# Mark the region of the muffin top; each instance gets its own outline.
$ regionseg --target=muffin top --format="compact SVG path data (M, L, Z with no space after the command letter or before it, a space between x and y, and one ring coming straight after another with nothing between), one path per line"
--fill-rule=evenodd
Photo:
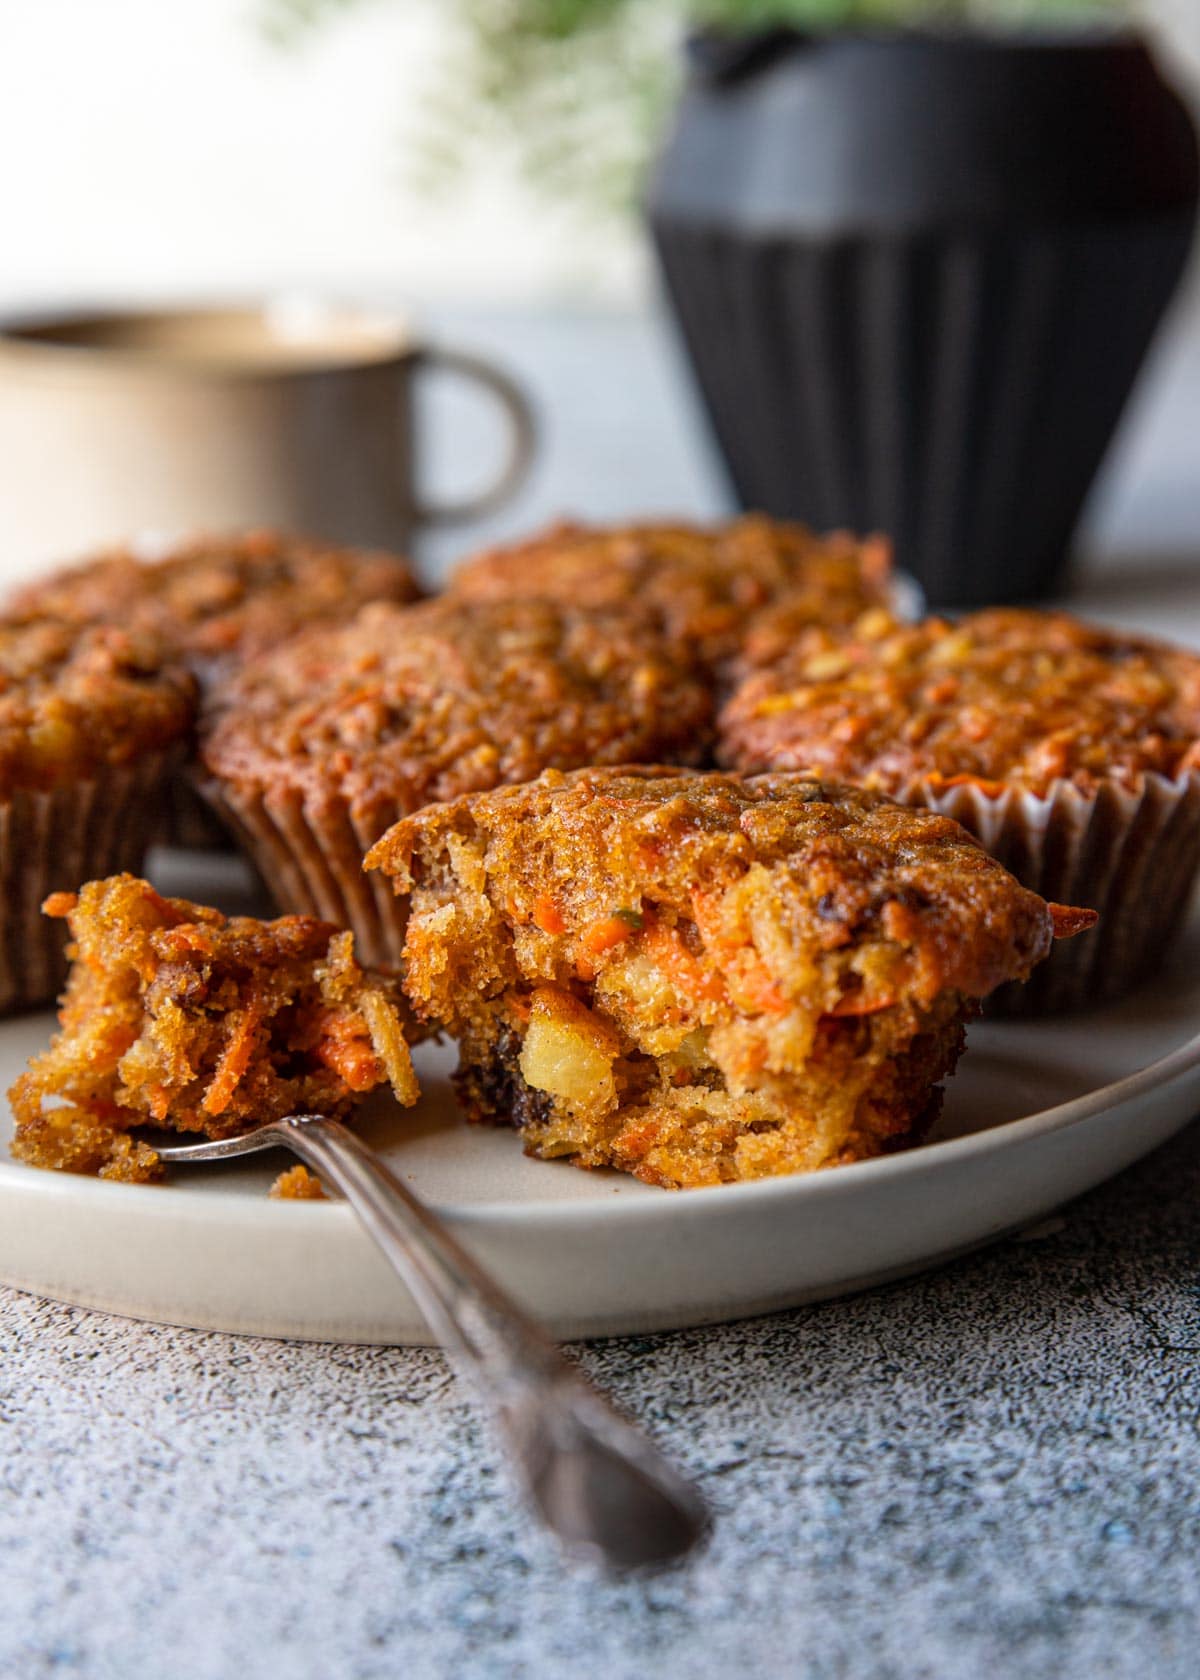
M408 608L376 603L346 626L309 631L250 665L215 692L202 746L202 760L216 779L275 793L294 791L315 804L345 800L355 813L417 808L427 802L531 778L544 768L668 758L692 763L705 752L711 736L711 696L699 673L655 629L629 613L583 613L551 601L465 602L443 599Z
M840 531L819 537L805 527L752 515L713 527L660 523L607 528L565 522L524 543L491 550L462 565L450 581L450 593L465 599L510 599L535 596L591 607L629 605L656 616L667 633L714 666L734 655L746 628L766 605L786 601L794 624L852 624L862 611L887 600L891 550L883 537L860 539Z
M17 790L47 790L76 781L94 779L97 768L127 765L147 751L166 747L188 736L195 714L195 683L183 668L164 663L164 650L155 638L110 626L80 626L43 618L0 619L0 799Z
M62 617L73 622L113 623L155 633L207 683L311 623L348 619L363 605L378 598L405 602L420 594L407 563L391 553L333 547L265 530L196 539L154 560L142 560L129 550L112 551L28 584L10 597L9 611Z
M813 1015L863 1016L912 998L928 1003L946 989L981 998L1002 981L1025 974L1047 953L1054 932L1089 925L1091 918L1057 920L1042 898L1022 886L952 819L894 804L872 793L785 774L754 777L650 768L548 772L536 781L431 807L396 823L368 854L366 867L384 870L399 894L418 889L406 947L406 984L419 1010L451 1020L471 1003L443 995L455 972L440 953L458 937L477 966L494 956L472 895L484 889L495 914L519 931L514 953L523 973L561 984L596 978L620 964L623 986L660 1015L680 990L767 1016L799 1007ZM456 905L457 924L438 911L441 903Z
M746 678L721 715L720 759L743 770L803 769L899 794L917 779L941 787L969 782L992 794L1012 785L1041 796L1063 780L1088 793L1110 778L1132 788L1150 771L1172 778L1200 766L1200 655L1087 625L1064 613L990 608L951 623L938 618L907 626L880 614L868 614L849 634L807 632L787 651Z

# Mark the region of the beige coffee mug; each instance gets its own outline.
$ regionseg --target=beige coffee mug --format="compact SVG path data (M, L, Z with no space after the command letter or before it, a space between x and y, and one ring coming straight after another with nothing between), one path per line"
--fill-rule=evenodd
M295 302L248 307L96 312L0 322L0 572L9 578L117 542L139 538L171 540L189 533L268 525L341 542L405 550L419 525L473 519L503 502L523 479L533 454L534 431L529 405L519 389L497 368L470 355L416 342L397 319L359 309ZM492 486L455 504L431 505L418 492L414 467L414 390L418 374L441 368L482 383L500 402L510 423L507 456Z

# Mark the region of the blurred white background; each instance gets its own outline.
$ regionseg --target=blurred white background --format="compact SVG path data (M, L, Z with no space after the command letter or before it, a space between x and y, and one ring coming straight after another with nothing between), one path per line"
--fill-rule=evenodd
M531 194L500 159L477 165L452 193L423 194L413 182L414 143L451 34L443 0L358 0L284 50L263 33L264 0L0 0L0 306L241 295L296 288L410 305L435 334L490 354L517 373L541 415L542 439L534 474L515 501L477 526L430 533L420 548L429 569L439 573L465 548L567 512L602 519L656 512L709 516L729 505L727 488L672 336L654 312L655 278L635 222L582 222ZM1185 553L1192 576L1200 490L1194 417L1200 411L1200 262L1145 370L1089 510L1084 543L1089 568L1135 557L1136 583L1112 608L1128 621L1148 611L1146 562ZM421 479L450 494L488 481L502 445L496 418L485 400L444 383L423 407ZM1146 0L1146 8L1200 107L1200 0ZM2 556L0 573L22 568L28 557Z
M586 228L532 197L501 163L472 169L466 185L435 198L415 188L411 166L414 136L448 44L450 25L442 0L358 0L285 49L272 44L263 32L264 0L0 0L0 148L3 214L0 241L0 302L239 292L299 284L348 288L429 302L638 301L652 283L635 229L601 221ZM1165 30L1171 49L1200 85L1200 0L1148 0L1147 11Z
M0 156L4 161L0 301L256 290L296 284L332 285L430 300L632 299L643 285L644 271L634 233L605 222L581 244L578 225L527 193L509 170L476 166L451 195L430 196L413 182L413 141L448 43L447 15L439 0L363 0L282 48L265 37L262 0L0 0Z

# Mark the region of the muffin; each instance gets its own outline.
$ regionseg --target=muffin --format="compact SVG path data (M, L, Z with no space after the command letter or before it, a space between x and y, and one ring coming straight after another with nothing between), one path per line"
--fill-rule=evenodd
M75 887L94 874L140 867L152 834L161 822L171 775L185 757L195 716L195 684L187 672L169 663L155 638L108 626L86 627L38 618L0 619L0 866L5 886L0 928L0 1013L33 1007L54 998L66 969L63 932L40 917L40 902L54 889Z
M1086 926L1092 918L1056 911L1020 885L953 821L854 790L787 775L753 778L648 767L583 770L432 806L398 823L370 852L366 864L388 878L409 909L402 965L406 993L419 1021L459 1039L458 1094L470 1120L516 1124L529 1154L621 1169L662 1187L699 1186L808 1170L866 1158L918 1139L938 1110L940 1081L952 1072L978 1001L1003 982L1025 977L1046 954L1056 931Z
M112 623L152 634L196 676L203 692L240 665L310 624L346 620L368 602L383 599L406 603L421 593L406 562L385 552L339 548L267 530L199 537L150 559L127 549L110 551L27 584L9 598L9 611L58 617L73 623ZM207 848L229 846L229 837L197 798L183 776L173 780L164 838L177 845Z
M842 531L820 536L802 526L751 515L711 527L662 523L606 528L564 522L525 542L486 552L462 565L450 580L450 592L463 599L498 600L538 597L590 608L628 606L657 619L669 637L719 674L763 609L776 604L786 607L792 627L852 624L863 611L891 600L891 548L883 537L856 538Z
M282 908L316 914L353 929L366 962L396 961L403 941L402 915L384 881L362 874L363 855L393 822L431 801L529 779L545 768L662 759L694 763L710 748L712 701L708 686L686 657L649 624L627 612L591 613L547 601L469 602L442 600L413 607L371 606L342 628L309 632L258 660L216 692L201 744L205 793L240 833Z
M123 874L50 897L46 912L69 923L74 961L60 1012L61 1031L8 1092L16 1121L13 1154L30 1165L136 1182L161 1177L162 1166L151 1146L130 1136L131 1127L148 1126L222 1139L300 1111L339 1116L364 1094L387 1081L405 1105L417 1098L395 977L367 972L356 962L351 935L309 918L290 917L272 922L230 917L184 900L163 898L145 881Z
M130 550L115 550L35 580L9 597L8 610L63 618L72 622L112 623L153 633L190 668L204 688L311 623L345 620L370 601L385 599L406 603L421 593L405 561L389 553L335 547L267 530L199 537L150 560Z
M742 771L802 770L850 781L953 816L978 836L990 852L1043 897L1092 905L1101 912L1097 934L1057 952L1023 994L1000 999L1005 1009L1066 1009L1118 996L1153 970L1180 925L1200 857L1200 657L1162 644L1085 625L1065 614L994 608L953 623L938 618L910 627L873 614L847 635L810 632L775 662L749 674L721 715L720 760Z

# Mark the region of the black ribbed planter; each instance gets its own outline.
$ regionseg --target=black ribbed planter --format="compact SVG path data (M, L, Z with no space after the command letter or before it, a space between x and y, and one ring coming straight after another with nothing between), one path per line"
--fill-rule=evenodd
M1197 139L1188 114L1135 35L991 36L969 34L807 37L783 29L756 38L699 37L679 118L652 178L647 209L664 275L714 428L742 503L819 526L885 530L933 603L977 603L1044 596L1061 586L1075 523L1156 326L1186 262L1198 203Z

